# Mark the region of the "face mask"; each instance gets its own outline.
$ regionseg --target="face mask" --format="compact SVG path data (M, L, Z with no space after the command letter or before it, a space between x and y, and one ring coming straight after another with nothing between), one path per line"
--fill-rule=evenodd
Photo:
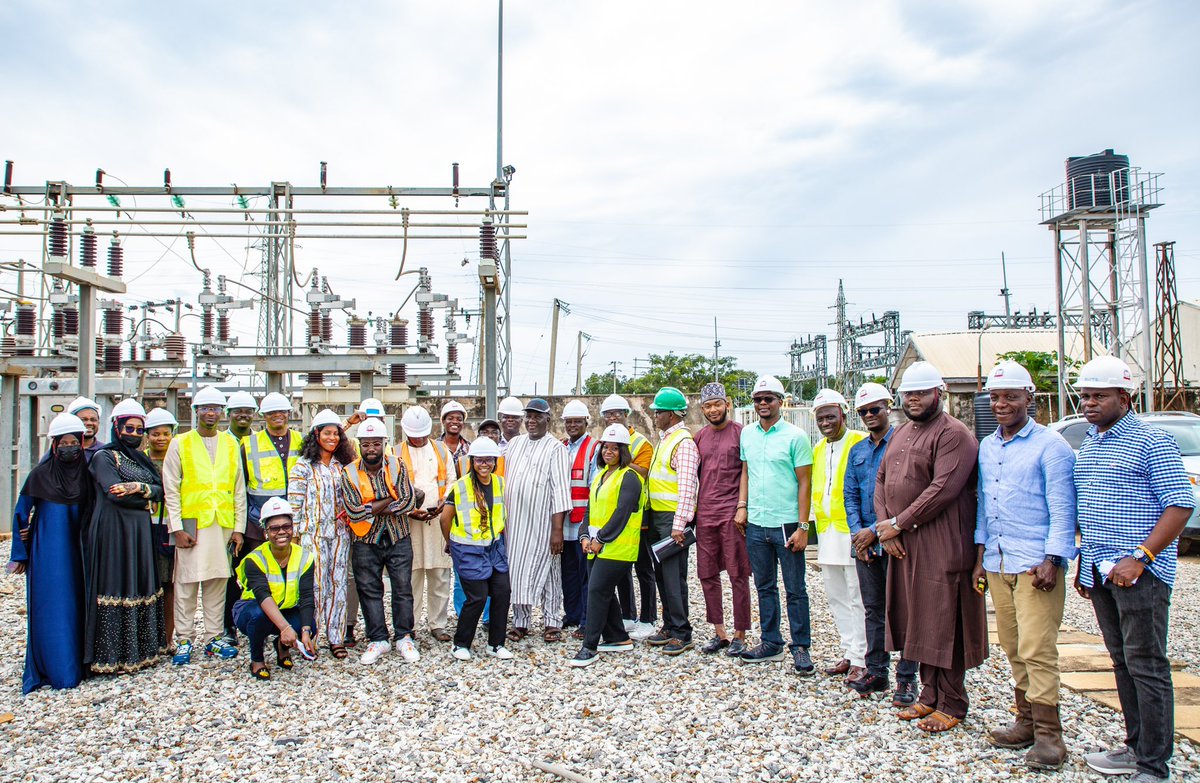
M82 446L59 446L56 451L57 459L62 462L68 464L76 463L80 458L82 454Z
M142 436L138 435L123 434L119 436L121 441L125 446L136 449L142 445Z

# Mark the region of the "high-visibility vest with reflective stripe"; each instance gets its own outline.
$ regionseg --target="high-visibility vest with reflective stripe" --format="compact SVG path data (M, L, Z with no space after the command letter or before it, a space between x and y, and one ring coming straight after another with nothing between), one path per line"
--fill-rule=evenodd
M635 457L640 452L644 445L649 445L649 442L647 438L641 434L630 428L631 443L629 445L631 457Z
M196 519L198 530L207 527L215 521L222 527L232 530L236 524L236 514L234 498L237 476L241 469L237 439L227 432L217 432L217 465L213 464L202 438L195 429L178 437L182 473L180 488L181 516L185 519Z
M605 481L601 481L602 477L613 469L606 465L593 479L589 492L589 525L600 529L609 521L616 510L621 487L627 472L637 477L640 486L644 481L640 475L628 467L620 468ZM631 514L623 530L613 542L604 544L599 555L588 555L592 557L629 562L637 561L643 512L640 508Z
M464 456L459 458L457 465L457 475L461 477L466 475L470 469L470 456ZM492 471L492 475L505 476L505 457L502 455L496 459L496 463Z
M251 601L255 597L253 591L249 589L246 579L246 562L252 560L258 565L266 577L271 591L271 596L280 610L296 607L299 600L299 588L300 578L314 565L314 556L297 544L292 543L286 573L281 569L268 541L247 555L236 569L238 582L243 588L242 599Z
M444 499L446 495L448 476L447 466L451 459L448 449L438 441L429 440L427 441L434 449L437 462L437 484L439 493L438 502ZM410 479L415 473L407 439L406 438L401 448L401 458L409 470Z
M505 511L503 502L504 478L494 475L491 480L492 493L493 497L488 522L485 522L476 504L476 487L472 476L468 475L456 482L453 488L455 513L450 532L451 541L462 544L474 546L485 546L491 544L505 529Z
M828 450L828 439L822 438L813 449L812 480L811 498L818 536L828 530L831 524L840 532L849 533L844 500L844 481L851 448L868 435L860 431L848 430L843 436L843 444L837 465L833 467L835 471L830 500L830 509L827 515L824 509L825 489L829 479Z
M590 488L587 480L588 464L594 458L598 442L592 439L590 435L584 435L571 465L569 482L572 507L570 517L570 523L575 524L581 523L588 505L589 493ZM570 443L569 439L564 439L563 444L569 447Z
M303 437L296 430L289 430L289 445L286 460L286 470L278 452L267 430L262 430L241 439L241 448L248 468L247 491L249 495L262 497L281 496L286 495L288 477L301 452Z
M681 426L665 438L655 450L651 463L648 479L650 509L654 511L675 511L678 506L678 493L679 489L678 474L670 465L671 458L676 448L683 440L693 438L687 427Z
M344 474L350 482L357 486L364 506L369 506L376 498L375 490L369 474L361 468L361 459L357 459L343 468ZM390 457L385 456L381 466L390 498L394 501L399 499L399 493L391 476L399 473L399 465L394 456ZM373 524L373 516L358 521L346 520L348 525L355 536L362 537L368 534Z

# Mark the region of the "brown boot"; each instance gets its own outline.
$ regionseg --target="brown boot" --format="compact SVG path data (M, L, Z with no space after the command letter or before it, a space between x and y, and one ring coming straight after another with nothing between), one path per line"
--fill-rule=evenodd
M1035 736L1034 725L1030 703L1027 701L1025 691L1015 688L1015 702L1018 710L1015 722L1008 727L989 731L988 738L991 743L998 747L1010 749L1020 749L1028 747L1033 744Z
M1035 743L1025 756L1025 765L1033 769L1046 770L1059 770L1067 758L1068 753L1062 738L1062 731L1058 706L1032 703L1031 707L1035 731Z

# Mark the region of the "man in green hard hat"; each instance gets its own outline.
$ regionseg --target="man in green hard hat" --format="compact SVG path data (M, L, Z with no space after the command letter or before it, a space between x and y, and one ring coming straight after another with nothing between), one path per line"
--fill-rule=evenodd
M693 525L699 486L699 452L684 421L687 405L685 395L675 387L664 387L658 391L651 406L660 439L652 457L648 479L650 541L657 541L670 537L682 546L686 527ZM649 645L661 647L665 655L679 655L692 647L692 628L688 619L687 578L688 551L686 547L682 552L655 564L655 576L663 611L663 628L646 640Z

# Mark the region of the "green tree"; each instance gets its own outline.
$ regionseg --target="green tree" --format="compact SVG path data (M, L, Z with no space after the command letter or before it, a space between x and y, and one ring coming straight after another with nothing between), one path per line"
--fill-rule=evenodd
M649 367L643 374L635 378L617 375L617 393L628 394L652 394L665 386L673 386L688 394L698 393L703 385L714 380L714 366L711 357L696 353L677 355L670 351L666 354L650 354ZM749 391L757 377L755 373L738 368L736 357L720 357L716 366L716 375L725 386L731 399L736 404L749 400ZM608 394L613 392L613 372L591 374L584 383L584 393L589 394ZM739 379L746 379L746 391L740 391Z
M1011 360L1020 364L1029 372L1033 379L1036 392L1048 392L1057 390L1058 364L1058 355L1056 351L1027 351L1012 351L997 355L997 361ZM1068 359L1066 363L1069 370L1078 369L1079 361Z

